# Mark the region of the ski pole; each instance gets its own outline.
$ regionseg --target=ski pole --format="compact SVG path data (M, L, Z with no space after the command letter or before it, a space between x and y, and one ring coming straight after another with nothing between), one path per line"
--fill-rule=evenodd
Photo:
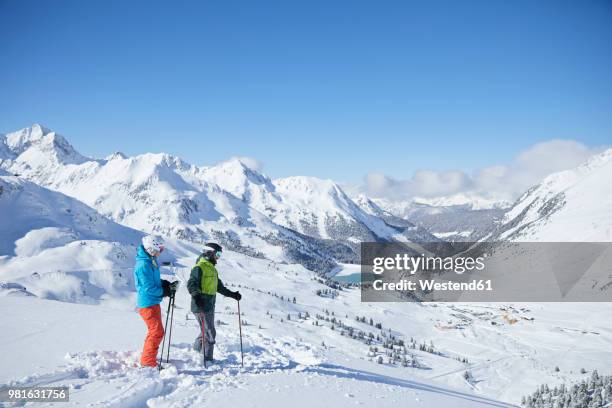
M201 321L201 325L202 337L201 335L202 342L201 340L202 346L201 344L202 350L202 363L205 368L206 368L205 352L205 342L206 344L205 337L205 323L204 314L203 312L199 314Z
M175 307L175 294L173 294L171 298L171 305L170 324L169 335L168 334L169 341L168 339L167 357L166 362L169 363L169 359L171 343L172 330L173 320L173 315Z
M163 338L161 354L158 366L158 370L161 370L162 365L163 357L165 342L166 332L165 328L167 327L171 304L170 300L169 298L168 305L168 311L167 309L166 319L164 327L164 334Z
M240 305L240 301L238 301L238 310L239 326L240 340L241 360L241 366L244 367L243 347L242 339L241 320Z

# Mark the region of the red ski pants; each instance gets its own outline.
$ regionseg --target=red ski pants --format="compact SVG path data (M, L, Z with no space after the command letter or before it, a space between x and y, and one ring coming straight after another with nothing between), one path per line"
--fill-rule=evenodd
M164 335L164 330L162 322L160 304L139 309L139 313L146 325L148 330L145 340L140 362L142 366L157 367L157 359L158 349Z

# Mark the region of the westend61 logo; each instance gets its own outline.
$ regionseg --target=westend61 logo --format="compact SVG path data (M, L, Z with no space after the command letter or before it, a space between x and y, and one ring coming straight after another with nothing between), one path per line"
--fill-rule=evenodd
M489 302L527 301L542 302L576 301L583 302L612 301L612 243L527 243L481 242L445 243L436 242L415 244L389 243L361 243L361 301L409 301L476 302L480 301Z

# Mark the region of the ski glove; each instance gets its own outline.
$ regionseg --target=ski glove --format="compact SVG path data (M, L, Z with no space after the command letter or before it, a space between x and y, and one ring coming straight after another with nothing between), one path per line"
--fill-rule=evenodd
M180 284L180 282L179 281L175 281L170 283L170 292L172 296L176 293Z
M236 292L232 292L230 296L231 297L236 300L239 301L240 301L242 297L239 291L234 291Z
M161 280L162 284L163 296L166 297L173 297L177 290L179 285L179 281L170 282L166 280Z

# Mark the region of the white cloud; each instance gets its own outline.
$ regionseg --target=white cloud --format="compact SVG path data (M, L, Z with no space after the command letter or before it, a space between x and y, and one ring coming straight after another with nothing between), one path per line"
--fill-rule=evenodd
M413 195L429 197L449 195L464 191L472 186L472 181L468 175L461 171L444 171L440 172L434 171L420 170L415 173L409 183L409 187Z
M394 187L395 181L381 173L370 173L365 176L365 182L367 187L367 191L373 193L383 193L383 194Z
M238 160L246 166L251 169L259 172L263 170L263 163L251 157L243 156L235 156L230 159L231 160Z
M538 183L543 178L552 173L577 167L591 156L603 150L603 148L592 148L573 140L555 140L538 143L517 155L511 163L495 165L478 170L472 175L457 170L447 171L440 171L420 170L415 172L410 179L397 180L380 173L371 173L365 176L363 189L366 193L374 197L382 197L392 199L408 199L414 197L423 197L430 198L448 196L461 193L480 196L491 199L508 200L514 200L530 187Z
M471 179L464 173L460 171L446 171L440 172L425 170L421 170L414 173L413 177L408 180L396 180L383 174L377 173L371 173L365 176L365 191L370 195L377 197L399 198L416 196L431 197L453 194L467 189L472 183Z

